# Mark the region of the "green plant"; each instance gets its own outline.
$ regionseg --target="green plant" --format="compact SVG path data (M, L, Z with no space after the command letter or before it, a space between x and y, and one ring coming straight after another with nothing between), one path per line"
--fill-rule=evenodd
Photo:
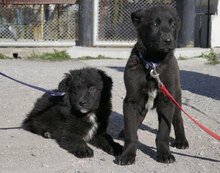
M188 58L187 57L179 56L178 60L188 60Z
M1 53L0 54L0 59L13 59L10 57L6 56Z
M102 55L98 55L97 57L87 56L83 56L77 59L89 60L90 59L113 59L111 57L107 57ZM113 58L116 59L122 59L120 58Z
M34 52L29 56L25 57L28 59L39 59L43 60L58 61L62 61L71 59L71 58L67 53L66 51L60 51L54 50L54 53L45 53L41 55L39 55Z
M204 58L208 60L208 64L215 65L215 64L219 64L220 62L218 59L217 55L216 54L212 48L208 54L201 53L203 54L198 57L203 58Z

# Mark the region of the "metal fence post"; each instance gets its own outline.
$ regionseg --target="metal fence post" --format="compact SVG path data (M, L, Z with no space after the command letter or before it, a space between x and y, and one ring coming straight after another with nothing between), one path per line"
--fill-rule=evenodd
M194 42L194 36L195 16L195 0L176 0L176 7L179 14L181 18L181 30L179 35L178 46L180 47L193 46Z
M93 0L80 0L79 3L79 41L78 45L83 46L91 47L93 42L92 37L93 39Z
M41 5L41 40L44 41L44 5Z

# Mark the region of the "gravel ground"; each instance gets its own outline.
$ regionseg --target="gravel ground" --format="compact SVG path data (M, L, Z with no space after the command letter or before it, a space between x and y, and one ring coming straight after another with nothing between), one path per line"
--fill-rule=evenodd
M137 152L136 164L128 166L120 166L115 163L115 157L107 154L100 150L93 147L94 151L94 157L86 159L79 159L68 153L57 145L56 141L49 139L45 139L37 135L27 132L20 128L21 123L27 114L32 108L37 98L41 96L42 92L21 85L0 76L0 104L1 108L0 121L0 173L10 173L14 172L19 173L61 173L65 172L72 173L110 173L127 172L142 173L146 172L151 173L185 173L199 173L201 172L220 173L220 143L211 137L194 124L189 118L183 115L186 134L189 142L190 148L186 150L179 150L171 147L171 151L175 156L177 161L172 164L162 164L155 161L156 154L155 141L155 136L158 123L157 118L154 112L149 113L139 131L139 148ZM123 70L127 60L73 60L60 62L26 61L28 60L0 60L0 71L28 83L48 89L56 88L59 82L63 77L63 73L67 72L72 69L76 69L87 66L97 67L106 71L108 75L112 76L114 84L113 91L113 111L109 127L109 131L119 143L123 144L123 140L116 137L123 127L122 104L125 94L125 90L123 80ZM183 109L205 126L220 135L220 64L214 66L206 65L205 59L193 59L179 61L182 89ZM172 129L171 140L175 137Z

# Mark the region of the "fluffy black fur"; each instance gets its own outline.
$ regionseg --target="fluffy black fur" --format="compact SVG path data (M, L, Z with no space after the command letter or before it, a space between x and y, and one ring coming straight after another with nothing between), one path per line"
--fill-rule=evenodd
M121 154L122 150L122 146L114 142L111 136L106 132L108 124L109 117L111 113L111 99L112 79L103 72L103 71L92 68L85 68L83 69L70 71L66 76L59 84L58 90L53 91L65 92L64 97L53 97L47 94L38 99L33 109L24 121L23 126L24 129L47 138L51 138L56 140L60 146L77 157L81 158L93 156L93 150L85 143L88 142L110 154L115 155Z
M123 165L132 164L135 162L136 152L138 144L138 140L137 131L148 111L150 109L156 108L158 115L159 125L156 139L157 153L157 161L165 163L171 163L175 161L174 157L171 153L169 147L169 138L171 127L171 123L173 123L175 134L175 140L174 145L176 148L183 149L188 148L188 142L185 136L183 122L181 115L181 111L166 97L162 93L158 88L156 80L150 76L150 69L145 69L145 62L138 56L140 51L143 55L144 59L150 61L161 64L157 68L161 80L165 85L169 91L181 106L181 90L179 78L179 70L176 58L174 56L174 51L180 27L180 20L175 9L167 6L157 6L146 9L142 9L132 13L131 16L133 23L136 28L138 36L138 40L132 51L125 68L124 78L126 89L126 95L123 106L125 127L124 131L125 141L124 150L122 154L119 158L119 164Z

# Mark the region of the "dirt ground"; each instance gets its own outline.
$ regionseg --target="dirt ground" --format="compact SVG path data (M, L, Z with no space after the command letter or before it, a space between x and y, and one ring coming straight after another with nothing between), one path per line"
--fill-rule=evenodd
M31 110L37 98L44 93L19 84L0 76L0 173L7 173L77 173L155 173L207 173L220 173L220 142L208 135L197 126L187 117L183 114L186 135L190 145L189 149L181 150L171 147L172 152L176 158L176 162L172 164L164 164L156 162L156 153L155 140L158 122L155 112L152 112L147 115L141 128L138 132L139 136L139 148L137 152L136 163L129 166L120 166L115 163L115 157L109 155L98 149L91 146L94 150L94 157L86 159L78 159L66 151L59 147L55 141L50 139L45 139L40 136L24 131L20 126L27 113ZM25 82L48 89L55 89L65 73L72 69L76 69L87 66L96 67L103 70L112 77L114 84L112 101L113 105L113 109L108 130L118 143L123 144L123 139L118 138L118 134L123 127L122 101L125 96L125 90L123 80L123 70L127 60L73 60L61 62L30 61L19 59L21 60L0 60L0 71ZM205 59L191 58L193 59L179 61L182 90L182 100L184 110L206 127L210 129L219 135L220 133L220 64L215 66L207 65ZM175 137L172 128L171 140Z

